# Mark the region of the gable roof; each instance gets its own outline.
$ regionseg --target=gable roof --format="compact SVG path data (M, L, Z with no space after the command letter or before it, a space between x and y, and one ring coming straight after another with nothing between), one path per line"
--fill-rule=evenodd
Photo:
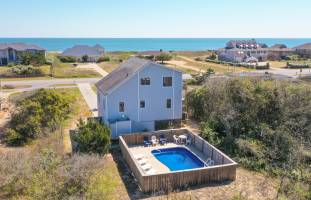
M303 44L296 47L293 49L311 49L311 43L305 43L307 44Z
M62 55L64 56L68 56L81 57L85 55L92 56L102 56L100 55L104 54L104 48L98 44L94 46L82 45L76 45L71 48L69 48L63 51Z
M137 73L138 71L146 66L150 65L154 65L176 71L178 71L174 69L168 68L167 67L151 61L142 59L136 57L132 57L122 63L119 67L110 73L105 77L95 84L98 90L99 90L104 93L106 93L118 86L125 80Z
M0 50L4 50L10 48L14 49L18 51L35 50L39 50L44 51L45 49L33 44L21 43L0 43Z

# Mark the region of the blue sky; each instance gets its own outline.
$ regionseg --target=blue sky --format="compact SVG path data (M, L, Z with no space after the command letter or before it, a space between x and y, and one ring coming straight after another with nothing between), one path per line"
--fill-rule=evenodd
M311 0L305 0L192 0L0 0L1 9L0 16L1 21L0 32L0 37L195 37L245 37L249 38L256 37L282 37L286 38L311 37Z

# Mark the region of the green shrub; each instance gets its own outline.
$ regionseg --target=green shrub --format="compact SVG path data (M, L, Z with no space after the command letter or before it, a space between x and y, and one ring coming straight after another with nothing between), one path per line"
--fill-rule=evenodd
M45 54L42 52L33 53L29 52L21 52L17 55L22 65L30 65L37 66L44 65L46 63Z
M11 69L13 74L20 75L28 76L33 75L38 75L42 74L41 70L39 69L34 68L32 65L17 65L15 66Z
M80 119L76 132L73 136L73 140L78 143L77 144L77 151L85 153L91 152L94 153L107 153L110 147L110 129L106 126L95 120L89 120L88 122L84 122L84 121Z
M61 62L66 63L72 63L76 62L76 58L72 56L58 56L58 58Z
M25 99L20 101L17 106L17 112L14 113L10 122L10 128L6 132L5 140L7 144L12 145L22 145L27 143L37 138L47 131L54 131L68 116L70 112L70 108L69 101L66 97L55 90L49 90L41 89L33 95Z
M156 56L156 61L161 61L161 62L163 65L164 61L168 61L172 59L173 58L172 55L165 53L161 53L160 55Z
M305 183L309 178L308 171L309 160L307 152L311 147L311 131L310 126L311 120L310 116L311 110L311 86L303 83L295 83L287 81L266 80L262 80L255 78L233 78L231 79L212 79L207 82L205 86L191 91L186 96L185 101L189 116L202 122L201 131L204 138L235 158L241 165L254 170L266 170L274 174L286 174L286 176L303 180ZM297 178L297 171L299 175Z
M99 63L102 62L109 62L110 61L110 57L109 56L106 56L98 58L97 62Z

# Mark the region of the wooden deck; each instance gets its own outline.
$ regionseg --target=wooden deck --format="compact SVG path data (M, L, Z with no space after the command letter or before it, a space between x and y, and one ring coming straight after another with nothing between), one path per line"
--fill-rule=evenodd
M154 132L136 133L128 135L119 136L120 142L120 147L124 158L140 186L142 192L171 191L182 188L186 186L204 184L227 181L234 181L236 177L236 171L237 163L220 151L200 137L192 133L186 129L177 129L173 130L159 131ZM158 138L161 134L165 135L169 142L173 142L173 135L177 135L186 134L192 136L192 148L194 148L201 153L215 161L215 166L207 167L196 169L186 170L171 172L164 172L151 175L147 175L143 172L134 158L128 146L139 145L143 145L143 140L144 136L149 135L147 136L156 135Z

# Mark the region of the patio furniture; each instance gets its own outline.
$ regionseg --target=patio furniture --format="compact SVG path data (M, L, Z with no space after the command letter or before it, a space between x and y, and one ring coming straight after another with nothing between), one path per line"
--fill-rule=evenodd
M145 165L148 161L148 160L144 158L143 159L136 161L141 165Z
M146 165L142 165L141 168L144 170L142 171L147 171L151 169L153 167L149 164L144 164Z
M164 135L160 135L160 144L163 145L167 143L167 137L166 139Z
M155 135L152 135L151 138L151 142L152 146L156 146L158 143L158 141Z
M174 141L175 144L179 144L179 140L177 136L175 135L173 135Z
M136 154L138 155L134 155L134 157L136 160L140 160L144 158L144 155L142 154Z
M208 166L214 166L214 160L213 160L210 158L208 158L205 164Z
M147 136L144 136L144 147L147 147L151 145L151 144Z
M158 173L158 171L152 168L145 173L149 175L150 175Z
M191 145L192 143L192 139L190 135L187 135L186 144L187 145Z
M185 135L179 135L178 138L179 144L186 144L187 136Z

